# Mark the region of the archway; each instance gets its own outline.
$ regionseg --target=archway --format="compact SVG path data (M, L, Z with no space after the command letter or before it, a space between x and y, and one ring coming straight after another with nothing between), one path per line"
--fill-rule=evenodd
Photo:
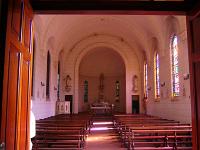
M122 58L117 52L110 48L106 47L97 47L95 48L90 50L82 59L79 66L79 100L78 104L79 106L78 110L79 112L86 111L89 109L89 105L90 105L97 102L105 102L110 104L114 104L115 108L114 106L115 111L120 112L125 112L126 108L126 77L125 72L126 72L124 60ZM101 99L100 96L100 90L99 88L100 84L100 80L99 82L100 75L104 75L103 86L103 90L101 94Z
M119 38L115 36L105 35L94 35L92 36L87 37L89 38L85 38L76 44L70 51L69 55L65 54L64 55L65 59L63 60L65 67L63 71L63 77L67 76L65 75L70 75L72 78L72 90L69 92L64 91L62 95L61 94L62 97L66 95L73 95L73 113L78 113L79 91L79 68L82 58L86 55L92 50L98 47L106 47L111 49L120 55L123 60L125 65L126 74L126 113L131 113L132 111L132 107L131 109L132 103L132 95L141 95L141 88L140 84L137 91L133 91L133 87L132 80L134 75L136 75L139 77L138 82L139 84L141 81L140 75L141 75L140 59L133 50L134 48L130 47L130 45L128 45L126 41L123 41ZM142 111L142 109L140 106L140 110Z

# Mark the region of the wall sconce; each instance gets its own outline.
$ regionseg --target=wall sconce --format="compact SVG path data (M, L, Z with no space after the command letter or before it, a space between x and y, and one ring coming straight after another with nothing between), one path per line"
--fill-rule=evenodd
M57 89L54 85L54 89L56 92Z
M45 86L44 82L41 81L41 86Z
M147 90L150 91L151 89L151 87L148 87Z
M183 73L183 78L184 80L188 80L190 76L189 73L185 73L184 75Z
M163 82L160 84L162 88L163 87L165 86L165 82Z

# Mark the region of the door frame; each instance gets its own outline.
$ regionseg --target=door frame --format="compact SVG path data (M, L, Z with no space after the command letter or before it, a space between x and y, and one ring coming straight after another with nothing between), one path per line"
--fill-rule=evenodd
M195 51L193 44L194 44L195 39L193 39L192 30L192 21L198 17L199 19L200 15L200 1L194 8L194 9L187 14L186 23L187 21L188 46L189 62L190 80L191 101L192 123L192 134L193 150L199 150L200 146L200 135L198 135L200 129L199 122L199 110L198 112L199 106L199 97L197 97L197 93L196 95L197 89L195 79L196 70L195 69L195 63L200 62L200 54L196 54Z
M30 98L31 84L32 60L32 46L30 46L32 43L31 37L32 33L32 28L31 26L33 14L31 6L29 3L29 0L18 1L12 0L2 0L1 7L2 7L0 15L0 26L1 30L0 39L0 49L1 47L0 56L0 64L1 68L0 79L0 94L1 98L0 103L1 108L0 115L0 123L1 127L0 134L0 148L6 148L10 146L11 147L7 149L29 149L29 137L30 128L29 130L30 116ZM21 90L25 88L26 90Z

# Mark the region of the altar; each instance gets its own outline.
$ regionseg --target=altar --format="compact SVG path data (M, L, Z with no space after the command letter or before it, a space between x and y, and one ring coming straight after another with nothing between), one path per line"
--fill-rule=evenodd
M114 105L112 104L110 104L106 102L98 102L100 103L95 103L90 105L90 109L92 114L94 115L103 114L112 114L114 107Z
M95 103L91 104L90 105L90 111L93 112L91 113L95 115L100 114L112 114L114 108L114 104L111 104L106 100L104 90L104 75L105 74L101 73L99 79L99 84L98 99Z

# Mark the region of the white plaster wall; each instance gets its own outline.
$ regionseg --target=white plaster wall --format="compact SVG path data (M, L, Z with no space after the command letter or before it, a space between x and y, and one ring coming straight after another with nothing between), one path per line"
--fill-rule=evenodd
M149 98L147 106L148 115L149 114L163 117L164 118L172 119L180 121L184 123L191 123L191 109L190 88L190 81L188 80L184 80L183 78L183 74L185 73L189 73L188 55L187 36L186 28L185 17L182 17L179 21L180 26L169 33L170 34L174 32L178 37L178 45L179 61L179 65L180 71L179 69L180 83L180 96L175 98L172 98L171 89L171 69L169 45L168 41L166 47L164 55L160 55L160 80L161 82L165 82L165 86L161 88L161 96L160 100L156 102L154 96L154 89L153 62L150 63L148 68L149 70L148 75L149 73L148 81L149 79L149 84L152 88L153 89L149 91ZM150 59L153 60L153 58Z
M39 44L41 39L40 32L36 29L41 29L39 28L35 28L35 40L34 61L34 65L33 76L34 74L33 81L33 95L31 99L32 99L33 105L32 110L36 118L36 120L54 115L55 115L55 103L57 99L57 90L54 88L57 88L57 64L58 62L52 45L50 45L44 49L41 48L43 47ZM50 74L50 95L49 100L46 96L46 81L47 61L47 52L49 49L51 57ZM45 86L41 86L41 82L43 82Z
M32 110L35 116L36 120L37 120L49 117L50 116L54 116L55 114L55 108L56 104L55 106L56 101L38 101L37 99L32 101L34 102L32 103L33 105Z
M99 47L97 48L92 50L83 58L80 64L79 71L79 104L78 102L79 108L79 112L88 110L88 105L95 103L93 102L98 102L99 95L99 80L100 74L104 73L104 101L106 101L110 103L115 105L115 111L121 112L125 112L126 95L125 78L125 65L123 60L118 53L117 53L111 49L109 49L105 47ZM83 100L84 84L85 79L86 81L87 79L89 86L89 92L88 90L89 101L85 104ZM115 101L116 86L115 88L116 81L120 81L120 98L119 103Z
M114 104L115 106L115 111L120 112L125 112L126 100L125 101L126 96L125 87L125 76L105 76L104 83L104 95L105 101L109 102L110 104ZM79 112L86 111L88 110L88 106L93 103L98 101L98 94L99 88L98 90L99 84L99 78L98 76L94 77L90 76L86 76L80 75L79 81ZM116 102L115 99L115 82L118 81L119 81L120 85L120 95L119 102ZM84 101L84 86L83 88L84 82L86 79L88 82L88 101L86 104Z
M54 57L51 57L50 82L50 96L48 100L46 96L46 67L47 60L46 62L47 56L45 56L36 49L37 52L35 53L34 80L34 84L33 89L34 87L32 99L33 103L33 112L35 115L37 120L38 119L39 119L55 115L55 106L54 106L57 99L57 90L54 89L54 87L57 87L57 65L55 60ZM45 85L45 86L41 86L41 82L43 82Z

